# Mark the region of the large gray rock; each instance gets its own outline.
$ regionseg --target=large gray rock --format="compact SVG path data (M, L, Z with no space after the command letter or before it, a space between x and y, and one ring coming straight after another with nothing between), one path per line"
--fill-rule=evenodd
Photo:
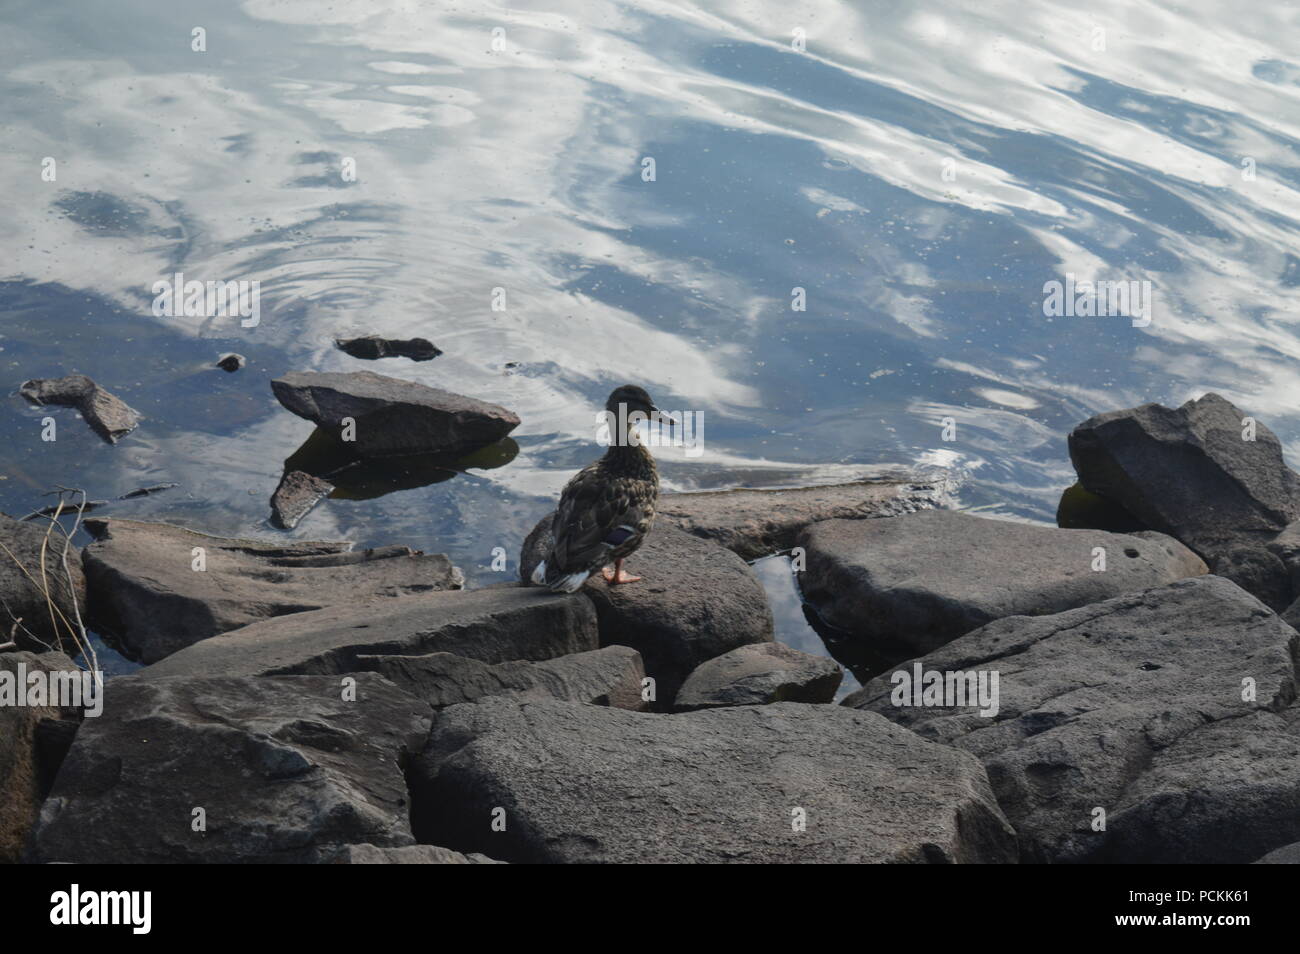
M21 860L28 835L36 821L44 792L43 782L49 774L50 766L43 764L38 735L43 720L66 720L74 726L77 712L49 705L14 705L19 696L0 702L0 864L12 864ZM11 674L3 677L25 701L28 687L27 682L18 683L19 676L36 672L80 672L69 657L59 652L33 653L26 651L0 654L0 672Z
M764 588L749 566L731 551L673 527L655 523L641 547L626 560L625 570L643 578L640 582L610 586L597 573L579 590L590 598L597 610L602 645L618 644L632 647L642 655L647 675L655 680L656 702L669 706L683 680L701 663L742 645L773 641L773 620ZM551 514L539 523L524 541L520 559L520 578L528 581L534 568L551 546Z
M102 716L84 722L42 811L33 844L35 861L89 863L310 862L335 845L370 844L382 847L413 845L403 765L426 737L432 713L428 707L373 673L356 674L355 699L349 700L339 677L313 676L258 678L214 677L147 681L125 676L109 682ZM206 830L195 831L196 809L201 809Z
M1081 484L1090 491L1120 505L1149 528L1171 534L1202 556L1216 573L1232 571L1219 562L1230 550L1242 546L1260 548L1300 515L1300 477L1285 464L1279 439L1264 425L1256 422L1254 441L1244 439L1246 414L1216 393L1208 393L1175 409L1153 404L1098 415L1079 425L1069 436L1070 455Z
M90 518L84 524L97 539L84 550L84 566L96 622L116 635L129 652L148 664L206 638L266 619L342 603L350 605L402 595L456 589L463 585L463 574L442 554L426 555L400 545L353 551L350 543L316 542L281 544L210 536L174 526L117 519ZM205 570L195 570L194 548L202 548ZM384 610L374 606L370 611L378 617Z
M763 705L778 702L829 703L833 700L844 673L830 658L808 654L776 642L743 646L703 663L692 672L677 694L675 706L680 711L736 705Z
M1179 542L1155 532L1127 535L1101 531L1065 529L982 518L958 512L933 510L880 520L822 522L809 527L798 539L806 551L807 566L798 576L803 595L827 623L862 645L897 654L924 653L995 619L1015 615L1045 615L1207 572L1204 563ZM1105 571L1093 570L1096 547L1105 548Z
M1256 864L1300 864L1300 841L1277 849L1254 862Z
M274 393L284 408L313 422L336 438L341 438L346 418L355 421L355 439L347 445L363 456L418 454L462 455L503 438L520 423L517 415L499 406L413 382L364 371L347 373L292 372L270 382Z
M380 847L372 845L349 845L340 848L323 860L331 864L503 864L476 852L468 855L431 845L415 845L399 847Z
M145 679L178 675L198 676L213 673L236 675L331 674L357 671L359 655L420 655L444 651L494 664L518 659L542 660L598 648L597 625L592 603L579 595L557 596L543 590L518 586L501 586L472 591L435 592L360 605L343 605L270 619L198 643L144 669L139 676Z
M72 650L76 633L76 606L86 606L86 586L80 551L69 545L66 567L62 558L65 540L57 530L51 530L47 522L22 522L0 513L0 643L14 641L20 649L39 651L62 648Z
M56 379L34 379L22 383L19 393L33 403L40 405L58 405L72 407L78 410L88 425L106 442L113 444L131 432L138 424L140 417L136 411L85 375L74 374Z
M1297 633L1237 585L1216 576L1202 576L1045 617L1013 617L995 621L926 656L876 678L846 699L844 705L877 712L931 739L968 750L983 759L999 802L1019 834L1024 860L1060 862L1249 863L1280 844L1300 839L1300 746L1295 711ZM959 673L998 674L996 715L979 715L978 705L955 705L951 697L918 707L899 673L911 676L917 667L957 681Z
M799 532L812 523L830 519L859 519L894 516L942 505L955 487L955 478L937 474L931 477L919 476L913 480L863 480L849 483L777 490L753 489L661 494L656 507L656 522L673 526L730 549L749 561L793 547Z
M437 709L505 693L517 693L536 698L550 698L637 710L646 708L642 696L643 667L639 653L626 646L611 646L601 649L567 655L540 662L511 661L493 665L447 652L416 656L358 656L357 667L378 673Z
M662 715L554 701L525 701L500 695L474 705L452 706L438 716L427 747L412 766L413 823L420 839L513 862L758 863L811 862L1006 862L1016 860L1015 835L995 805L984 772L975 759L952 748L931 744L877 716L836 707L784 703ZM505 808L505 831L493 831L495 807Z

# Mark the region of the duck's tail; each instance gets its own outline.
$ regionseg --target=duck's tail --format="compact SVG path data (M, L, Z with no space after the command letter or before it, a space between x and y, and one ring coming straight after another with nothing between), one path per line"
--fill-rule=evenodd
M590 570L576 572L550 579L547 569L547 562L543 559L534 570L531 578L533 583L540 586L547 586L554 592L574 593L578 590L591 574Z

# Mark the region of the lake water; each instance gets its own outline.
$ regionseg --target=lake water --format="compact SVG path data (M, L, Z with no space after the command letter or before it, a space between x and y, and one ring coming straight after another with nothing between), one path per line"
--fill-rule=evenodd
M663 407L704 414L704 454L658 453L668 489L809 484L850 479L886 466L952 466L966 475L962 505L1047 522L1072 475L1063 439L1073 425L1098 411L1218 391L1275 429L1294 458L1300 436L1300 257L1300 58L1294 47L1300 8L1284 4L1098 2L1081 9L1041 2L578 2L449 5L398 0L76 3L10 0L0 10L0 222L0 362L8 384L0 510L28 513L59 483L106 500L143 485L177 481L176 490L107 507L105 514L175 522L215 534L405 544L452 555L474 586L501 579L491 568L494 547L511 554L573 471L594 456L592 413L616 383L642 383ZM321 504L288 535L268 526L268 496L313 426L279 407L267 382L288 370L373 370L497 402L521 414L515 449L463 474L380 478ZM40 411L15 394L25 378L88 373L141 412L145 422L117 446L104 445L70 411L56 410L58 441L41 441ZM179 271L188 279L261 282L260 319L154 317L152 284ZM1151 283L1152 318L1046 316L1045 283L1067 278ZM430 362L353 360L332 347L336 334L428 337L446 353ZM780 571L768 566L783 637L805 648L809 635ZM231 376L210 366L223 351L246 354L249 366Z

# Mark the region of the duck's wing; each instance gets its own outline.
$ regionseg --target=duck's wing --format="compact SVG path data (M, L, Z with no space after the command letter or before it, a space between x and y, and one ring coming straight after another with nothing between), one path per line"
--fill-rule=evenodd
M603 564L611 551L644 534L647 522L645 504L634 491L636 483L625 479L605 480L589 467L578 473L564 489L552 524L553 548L547 562L548 575L585 570Z

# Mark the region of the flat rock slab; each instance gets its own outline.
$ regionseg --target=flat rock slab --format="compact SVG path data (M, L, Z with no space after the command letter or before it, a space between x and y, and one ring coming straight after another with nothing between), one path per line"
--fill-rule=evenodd
M426 361L443 354L441 350L425 338L397 339L386 339L376 335L370 335L346 339L335 338L336 347L353 357L369 360L374 360L392 357L405 357L415 361Z
M121 400L84 375L74 374L55 379L34 379L22 383L19 393L33 403L40 405L56 405L72 407L78 410L89 426L103 439L112 445L129 433L139 424L140 415Z
M703 663L692 672L677 694L674 707L681 711L705 708L744 705L764 705L778 702L831 703L843 677L842 669L831 659L802 652L777 642L743 646Z
M494 664L514 660L542 660L598 648L596 615L590 601L578 595L557 596L540 589L502 585L481 590L435 592L360 605L349 604L269 619L198 643L142 670L140 678L180 675L197 676L215 672L233 675L332 674L358 671L360 655L420 655L444 651Z
M346 444L362 456L421 454L461 455L502 439L520 423L517 415L499 406L421 384L364 371L347 373L292 372L270 382L274 393L285 409L314 422L337 439L342 437L346 418L355 422L355 440Z
M80 551L69 545L66 566L62 558L64 537L44 522L22 522L0 513L0 643L14 641L20 649L39 651L62 648L72 650L76 631L76 608L86 606L86 584ZM48 601L46 590L41 584L43 578L48 588Z
M1008 862L1016 859L1015 836L994 801L979 761L953 748L931 744L877 716L836 707L784 703L664 715L553 701L522 701L500 695L477 704L451 707L438 716L427 747L412 765L413 824L421 839L514 862L720 863ZM492 831L492 808L505 807L505 831Z
M481 854L473 853L467 855L431 845L416 845L400 847L380 847L372 845L349 845L339 849L325 860L331 864L503 864Z
M413 845L403 765L427 734L432 710L375 674L356 674L355 699L347 700L339 677L209 678L144 681L123 676L108 683L102 716L84 722L42 810L34 842L34 860L45 862L110 863L229 863L314 861L324 849L358 843L387 847ZM202 808L206 830L194 831L195 810Z
M656 507L656 522L668 524L732 550L744 559L753 560L794 547L799 532L812 523L830 519L858 519L894 516L940 506L954 488L954 479L942 476L912 480L867 480L841 484L788 489L742 489L703 492L661 494Z
M424 555L401 545L353 551L350 543L322 542L275 544L252 540L216 537L169 525L93 517L84 524L97 539L84 551L84 565L90 591L92 616L121 640L123 646L145 663L152 663L201 640L272 617L304 612L339 603L354 604L411 594L453 589L463 586L463 576L444 554ZM201 549L204 570L196 570L196 548Z
M0 671L18 695L0 702L0 864L13 864L22 860L26 840L37 819L44 792L43 782L49 774L49 766L43 764L38 734L43 720L66 720L74 727L76 713L48 705L14 705L18 698L27 699L28 682L18 679L34 672L81 672L69 657L59 652L33 653L24 651L0 654Z
M597 610L602 644L631 646L641 654L647 675L655 680L656 700L669 706L682 682L698 665L739 646L773 641L773 621L765 590L751 568L737 554L671 526L655 523L641 547L623 564L627 572L643 577L640 582L610 586L597 573L578 591L589 597ZM520 559L521 579L528 580L535 566L551 546L551 514L539 523L524 541Z
M1084 488L1123 507L1148 527L1175 536L1216 567L1217 556L1236 545L1261 545L1300 516L1300 477L1284 463L1280 441L1264 424L1256 422L1254 440L1243 439L1247 415L1218 394L1209 393L1176 409L1154 404L1100 414L1080 424L1069 436L1070 456Z
M312 508L334 490L334 485L322 478L316 477L301 471L289 471L284 474L271 499L272 523L280 529L293 529Z
M930 739L968 750L983 759L999 802L1020 835L1023 860L1039 862L1246 863L1300 836L1300 743L1297 727L1295 654L1300 636L1241 588L1217 576L1201 576L1046 617L1001 619L872 681L846 699L844 705L882 714ZM979 706L950 695L914 706L915 666L957 686L963 673L998 677L996 715L979 715ZM1105 831L1092 830L1098 808L1105 812Z
M1063 529L977 517L958 512L931 510L882 520L830 521L812 525L798 539L806 551L807 567L798 576L803 595L826 623L867 647L904 654L925 653L990 621L1007 616L1049 614L1207 572L1203 562L1179 542L1160 534L1116 534L1103 531ZM1105 548L1105 571L1093 570L1096 547Z
M626 646L611 646L601 649L567 655L540 662L512 661L494 665L450 653L436 653L419 656L358 656L357 665L363 669L380 673L390 681L436 708L475 701L502 693L517 693L536 698L549 698L636 710L647 707L642 695L643 666L639 653Z

